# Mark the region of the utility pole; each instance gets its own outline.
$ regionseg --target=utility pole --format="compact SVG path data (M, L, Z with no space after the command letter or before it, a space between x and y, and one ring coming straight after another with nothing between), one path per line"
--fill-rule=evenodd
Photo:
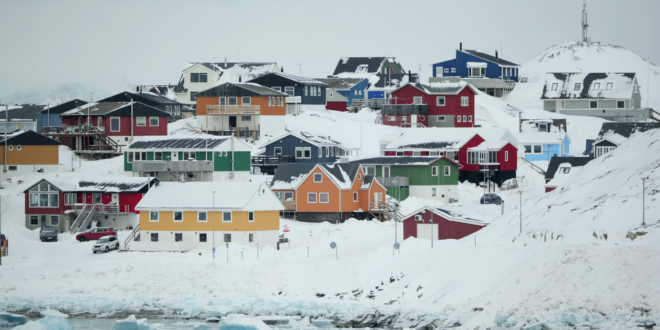
M520 229L520 235L522 232L522 197L523 191L521 190L519 191L520 197Z
M642 196L643 215L642 227L646 226L645 219L645 182L647 178L642 178L643 187Z
M586 8L586 0L583 1L582 21L582 42L588 42L591 40L590 39L587 32L589 26L588 24L588 20Z
M214 216L215 214L214 206L215 194L217 192L213 191L213 196L212 209L213 227L213 263L215 260L215 220Z

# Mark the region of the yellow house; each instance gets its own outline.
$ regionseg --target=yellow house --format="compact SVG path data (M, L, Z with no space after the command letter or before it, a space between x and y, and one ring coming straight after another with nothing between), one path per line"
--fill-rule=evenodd
M276 245L279 239L280 219L279 214L284 208L272 191L264 184L245 182L165 182L153 187L135 207L140 212L139 219L140 241L130 242L128 248L132 250L157 251L183 251L193 249L210 249L214 246L219 247L227 243L253 246Z

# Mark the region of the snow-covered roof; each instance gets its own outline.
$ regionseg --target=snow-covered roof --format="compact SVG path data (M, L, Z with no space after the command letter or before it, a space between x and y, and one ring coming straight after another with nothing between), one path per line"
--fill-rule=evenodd
M501 140L496 140L494 141L485 141L480 144L477 146L470 148L468 148L468 150L473 151L488 151L499 150L505 146L506 144L510 143L509 141Z
M595 142L594 140L594 145L606 140L618 146L619 145L626 141L628 138L621 135L617 133L610 132L600 137Z
M273 138L272 138L271 142L264 144L267 145L276 142L288 136L294 136L311 144L319 147L322 146L334 146L339 147L343 149L359 149L354 147L348 147L344 146L339 142L331 139L331 136L322 136L318 135L308 132L291 131L282 134Z
M439 216L440 216L449 221L458 222L482 226L486 226L490 223L481 220L470 218L456 212L441 208L425 206L410 213L402 217L403 219L407 219L423 211L430 211Z
M395 90L396 91L408 85L410 85L423 92L429 95L457 95L466 87L470 88L475 94L479 91L465 81L461 81L457 83L439 82L427 84L429 85L418 83L411 83L403 85Z
M335 185L341 189L350 189L353 181L360 167L358 163L314 164L305 164L285 163L279 165L271 183L271 189L276 190L281 190L296 189L317 166L330 178Z
M388 61L393 74L405 73L400 63L395 60L395 57L342 57L338 62L334 71L333 75L337 75L343 73L357 73L358 68L365 67L366 69L364 73L380 73L384 62Z
M368 78L342 78L338 77L336 78L315 78L315 80L325 83L329 87L327 88L332 88L336 90L348 90L357 84Z
M427 166L432 164L443 158L461 168L463 166L457 163L452 160L445 157L431 156L432 157L427 156L413 157L408 156L400 157L387 157L378 157L361 159L352 161L352 163L357 163L363 166L366 165L378 165L401 166Z
M246 83L240 83L228 82L207 89L196 94L197 97L210 97L233 96L267 96L284 97L289 96L286 94L259 84L250 82Z
M258 183L246 182L165 182L153 187L149 191L136 206L137 210L184 209L194 210L199 209L205 210L218 209L226 209L252 211L283 210L282 204L267 186Z
M530 143L557 144L562 143L565 137L568 136L566 133L554 133L541 132L537 133L518 133L517 136L519 143L523 144Z
M589 162L595 158L589 157L552 157L548 165L545 177L546 180L550 180L554 178L555 174L562 164L569 164L573 167L581 167L585 165Z
M494 128L490 129L484 128L428 128L426 129L413 131L404 133L389 144L385 149L458 149L473 138L477 134L487 141L507 141L515 146L519 145L517 139L505 128Z
M180 149L202 151L207 150L215 151L226 150L230 146L222 144L233 139L235 151L251 151L252 148L244 142L231 136L214 136L208 135L206 136L155 136L145 137L128 145L124 150L151 149L167 149L178 150Z
M107 193L112 192L139 192L146 189L148 179L144 177L132 177L116 175L98 175L71 173L51 173L45 175L42 181L45 180L54 186L59 190L63 192L103 192ZM149 180L153 185L158 179L151 177ZM38 184L38 183L25 190L26 191Z
M328 86L324 83L311 78L300 75L290 73L276 72L271 72L273 73L268 73L270 74L279 76L293 81L304 85L318 85L327 87Z
M490 55L485 53L479 52L475 50L461 50L464 52L469 54L480 58L500 65L507 66L519 66L519 65L509 61L507 61L501 58Z
M126 117L131 115L131 102L96 102L92 103L88 103L76 108L64 112L59 115L63 117L70 116L109 116L109 115ZM170 115L166 112L143 103L134 101L133 104L133 116L148 116L169 117Z
M546 74L545 83L541 99L632 99L633 87L636 83L636 73L611 73L577 72L553 72Z

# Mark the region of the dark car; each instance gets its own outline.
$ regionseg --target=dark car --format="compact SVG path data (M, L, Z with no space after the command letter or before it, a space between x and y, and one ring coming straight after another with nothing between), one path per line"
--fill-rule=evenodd
M94 228L87 231L81 233L76 236L76 240L80 241L81 242L92 240L97 240L104 236L113 235L117 235L113 228Z
M485 194L481 197L480 202L482 204L494 204L499 205L503 202L501 198L501 197L496 194L492 193L489 193Z
M41 241L57 241L58 239L58 234L56 229L52 227L42 227L40 230L39 236Z

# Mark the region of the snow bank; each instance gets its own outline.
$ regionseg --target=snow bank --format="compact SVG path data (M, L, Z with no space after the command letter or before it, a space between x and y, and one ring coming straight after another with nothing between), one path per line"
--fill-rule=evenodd
M220 330L272 330L264 322L258 319L246 317L241 315L230 315L221 319L220 326Z

